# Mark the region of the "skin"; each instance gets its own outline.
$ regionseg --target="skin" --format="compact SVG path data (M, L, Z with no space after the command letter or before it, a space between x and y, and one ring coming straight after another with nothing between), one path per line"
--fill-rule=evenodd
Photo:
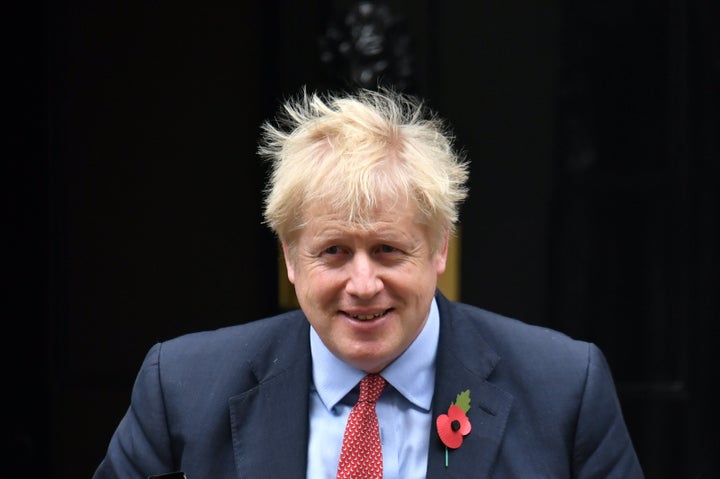
M433 250L428 226L417 221L417 208L412 204L394 205L393 211L383 209L381 204L369 225L361 228L347 222L342 215L316 207L305 211L305 218L312 218L296 236L292 249L282 242L289 279L294 285L300 306L324 343L333 354L350 365L369 373L378 373L404 352L421 331L427 319L439 276L445 271L448 241L447 234L440 248Z

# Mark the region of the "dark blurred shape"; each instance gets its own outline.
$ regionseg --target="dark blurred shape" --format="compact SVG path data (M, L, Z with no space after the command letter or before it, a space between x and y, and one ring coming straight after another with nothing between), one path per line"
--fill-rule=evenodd
M717 67L720 49L717 2L683 1L662 3L635 0L628 2L563 2L557 112L557 164L551 236L550 326L599 344L611 363L627 423L647 478L719 478L717 431L719 426L715 396L710 390L715 381L716 354L707 339L718 337L720 213L719 179L720 71Z
M411 52L411 41L402 18L394 14L386 4L362 0L352 5L340 19L331 21L324 34L319 40L320 59L326 73L333 82L339 82L346 86L358 86L373 89L383 86L405 91L412 88L412 79L414 75L413 56Z

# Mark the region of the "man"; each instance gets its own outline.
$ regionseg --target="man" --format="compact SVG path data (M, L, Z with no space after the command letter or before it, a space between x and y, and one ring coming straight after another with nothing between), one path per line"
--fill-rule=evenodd
M305 94L287 104L278 125L265 125L261 154L273 161L265 205L265 219L281 241L290 281L294 284L301 310L234 327L188 335L155 345L148 354L133 389L131 405L113 437L106 455L94 478L142 478L181 471L189 478L332 478L336 477L433 478L642 478L642 473L620 410L610 371L600 351L594 345L445 299L437 289L437 277L445 271L448 243L466 194L467 164L455 153L443 125L412 98L389 92L361 91L352 95L326 98Z

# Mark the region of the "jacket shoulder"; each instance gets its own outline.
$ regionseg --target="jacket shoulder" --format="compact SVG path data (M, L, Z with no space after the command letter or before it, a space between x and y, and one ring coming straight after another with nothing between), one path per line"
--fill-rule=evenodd
M299 334L302 330L307 330L308 324L303 314L299 311L293 311L241 324L210 330L190 333L161 342L163 349L167 352L174 352L178 354L212 354L223 355L230 354L234 356L240 355L250 355L274 344L289 340L290 336Z
M158 343L151 349L146 358L144 366L158 368L165 386L189 384L234 384L241 389L256 384L260 378L267 378L286 369L309 354L309 324L300 311L293 311L243 324L205 331L191 333Z
M476 330L479 334L495 351L498 355L507 361L515 359L519 361L526 359L535 361L539 358L564 358L578 360L582 358L587 358L589 348L595 347L586 341L575 339L560 331L548 327L532 324L467 304L455 302L449 302L447 306L447 312L450 319L456 328L468 327Z

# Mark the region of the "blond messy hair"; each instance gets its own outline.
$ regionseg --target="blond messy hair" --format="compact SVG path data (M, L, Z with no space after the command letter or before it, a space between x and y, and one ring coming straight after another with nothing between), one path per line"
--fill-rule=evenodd
M434 247L439 247L446 234L453 231L458 220L459 207L467 194L468 165L453 149L452 136L446 132L445 125L416 98L388 90L375 91L361 90L353 94L342 96L322 96L304 91L297 97L286 102L276 125L264 123L259 154L271 162L271 177L265 192L264 221L282 240L292 244L294 235L310 218L303 217L308 206L321 205L337 212L347 212L347 221L361 227L372 222L374 209L382 202L383 208L407 201L418 206L418 220L430 227Z

